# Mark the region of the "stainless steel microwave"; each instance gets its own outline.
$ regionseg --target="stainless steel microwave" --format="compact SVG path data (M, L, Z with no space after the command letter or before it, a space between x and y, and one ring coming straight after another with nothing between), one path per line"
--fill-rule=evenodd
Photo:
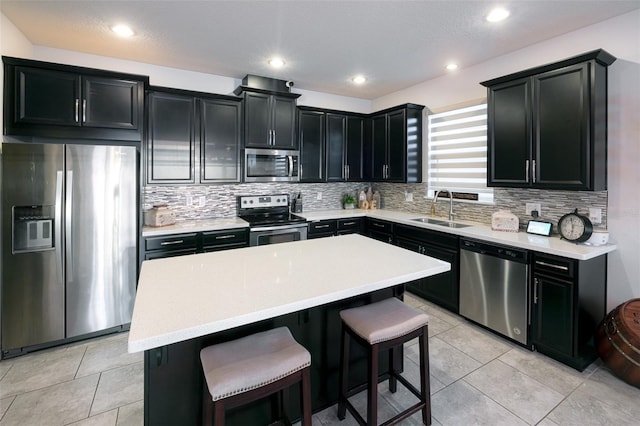
M245 148L244 177L244 182L295 182L299 181L299 151L287 150L259 149Z

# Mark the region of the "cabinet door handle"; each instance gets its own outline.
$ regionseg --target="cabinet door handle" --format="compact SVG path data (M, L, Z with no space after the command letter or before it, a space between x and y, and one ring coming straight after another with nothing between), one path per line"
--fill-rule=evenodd
M273 137L272 138L272 145L276 145L276 131L274 130L272 130Z
M372 225L380 228L384 228L385 226L381 224L377 223L372 223Z
M557 269L560 270L567 271L570 269L566 266L553 264L541 261L536 261L535 263L538 265L545 266Z
M216 236L215 238L216 240L220 240L232 238L236 237L236 235L234 234L229 234L227 235Z
M75 101L75 122L78 123L79 121L79 99L76 98Z
M348 165L346 165L346 169L347 173L346 177L347 181L350 177L350 166Z
M346 222L342 224L344 225L342 226L349 226L354 225L357 223L355 222Z
M534 298L533 303L536 304L537 304L538 298L538 288L539 282L538 278L534 278Z
M536 160L532 160L532 179L533 183L536 183Z
M87 103L86 99L83 100L82 111L82 123L86 123L86 107Z
M176 240L174 241L165 241L160 243L161 246L165 246L170 245L180 244L184 242L184 240Z
M327 224L325 225L316 225L315 228L318 229L327 228L330 226Z
M529 183L529 174L530 176L529 167L529 160L526 160L525 163L525 182Z

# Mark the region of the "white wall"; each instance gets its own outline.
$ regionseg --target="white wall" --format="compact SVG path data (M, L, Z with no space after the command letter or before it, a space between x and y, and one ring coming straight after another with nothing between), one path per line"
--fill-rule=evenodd
M419 103L434 109L483 97L487 94L479 82L528 68L555 61L594 49L604 48L619 59L609 69L609 186L608 227L612 239L620 248L609 256L608 303L609 309L632 297L640 297L640 198L637 193L640 186L640 123L640 11L636 11L529 47L412 87L375 100L371 101L303 90L294 87L294 92L302 93L298 104L366 113L407 102ZM230 94L241 82L237 79L55 49L34 46L1 14L1 53L7 55L147 75L153 85L164 86L215 93Z
M628 299L640 297L640 147L640 10L632 12L546 41L453 73L374 100L373 111L408 102L419 103L436 110L448 105L452 105L486 96L486 89L479 82L562 59L602 47L619 59L609 67L608 164L608 228L611 240L618 245L618 250L609 255L607 307L611 309Z

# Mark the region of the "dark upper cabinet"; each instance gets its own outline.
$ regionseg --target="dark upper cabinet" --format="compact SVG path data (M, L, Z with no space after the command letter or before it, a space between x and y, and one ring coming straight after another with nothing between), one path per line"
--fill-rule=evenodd
M566 60L481 83L488 87L488 186L507 187L527 187L545 189L574 190L605 190L607 185L607 67L616 59L601 49Z
M327 120L326 145L326 171L327 181L361 181L363 178L363 164L362 160L363 154L364 132L364 118L360 116L334 113L327 113Z
M244 94L245 121L244 125L245 133L245 146L257 148L288 149L297 149L296 126L296 98L300 95L290 94L273 94L249 91L245 89Z
M34 61L3 57L5 68L5 103L4 132L9 135L63 138L120 140L127 141L140 141L142 137L144 94L144 86L149 81L147 77Z
M300 182L321 182L325 181L324 170L325 123L326 121L326 114L320 111L300 109L298 121L298 132L300 156Z
M346 128L347 132L345 153L346 157L347 177L347 181L360 181L364 180L364 164L363 160L364 152L365 130L365 118L361 116L354 116L348 115L347 118Z
M209 97L204 94L173 90L157 90L149 91L147 101L148 128L145 146L146 154L146 183L180 184L218 182L240 182L240 161L242 121L241 99L232 97Z
M375 181L402 182L417 182L421 180L422 156L422 111L424 106L412 104L407 104L402 106L379 112L372 116L370 122L370 134L368 142L371 146L363 150L371 158L363 160L369 167L365 172L365 178Z

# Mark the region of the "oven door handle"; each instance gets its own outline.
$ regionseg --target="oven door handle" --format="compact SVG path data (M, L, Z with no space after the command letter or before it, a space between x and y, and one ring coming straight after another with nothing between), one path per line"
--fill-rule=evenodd
M305 222L301 224L294 224L280 225L268 227L261 227L251 228L250 231L253 232L271 231L282 230L291 230L299 228L306 228L307 226L306 222Z

